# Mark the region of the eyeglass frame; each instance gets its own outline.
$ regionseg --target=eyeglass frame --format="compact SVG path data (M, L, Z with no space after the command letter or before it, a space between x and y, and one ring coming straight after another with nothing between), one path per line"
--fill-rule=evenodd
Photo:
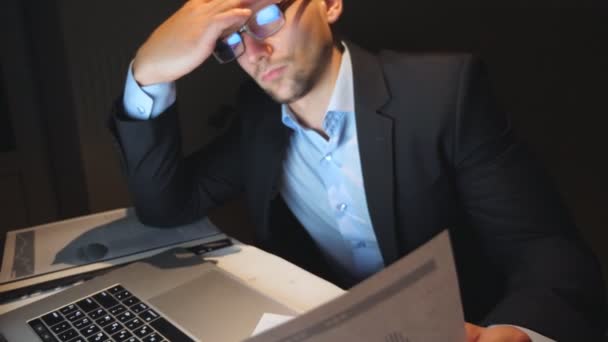
M224 37L225 38L218 39L218 42L236 33L240 36L243 49L238 55L236 54L232 59L223 61L216 52L218 50L217 45L219 43L216 43L216 47L213 52L213 54L217 61L221 64L226 64L231 62L237 59L245 53L246 47L243 39L242 34L245 33L257 40L260 41L269 37L277 33L284 26L285 22L285 12L289 6L290 6L297 0L281 0L279 2L265 6L266 7L261 8L248 19L243 26L242 26L237 30ZM249 28L249 23L255 16L257 12L271 5L275 5L279 8L283 22L282 24L270 33L262 37L257 37Z

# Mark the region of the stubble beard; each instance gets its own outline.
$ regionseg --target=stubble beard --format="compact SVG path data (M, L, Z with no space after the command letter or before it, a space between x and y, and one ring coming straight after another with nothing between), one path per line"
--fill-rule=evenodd
M271 86L261 87L275 102L282 104L289 104L300 99L309 93L317 83L323 74L325 70L330 64L332 50L332 46L330 45L320 49L319 53L313 62L312 68L300 68L295 71L293 75L288 75L286 79L282 77L277 80L277 91L273 90ZM279 95L280 87L287 87L288 89L285 95ZM294 66L296 65L291 58L287 64Z
M288 79L280 79L277 87L287 87L287 91L283 94L280 94L280 88L275 91L272 86L263 87L264 91L276 102L282 104L288 104L298 100L307 94L312 88L316 81L309 77L306 72L300 71L296 71L296 73Z

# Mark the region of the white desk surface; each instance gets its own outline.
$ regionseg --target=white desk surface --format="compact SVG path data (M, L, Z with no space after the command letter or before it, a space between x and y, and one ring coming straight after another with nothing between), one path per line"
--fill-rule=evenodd
M341 295L344 291L336 286L294 265L283 259L252 246L235 241L234 246L206 254L205 258L215 260L218 266L241 279L254 288L296 311L301 313L309 310ZM4 313L61 291L59 288L58 290L47 292L17 301L0 305L0 314Z

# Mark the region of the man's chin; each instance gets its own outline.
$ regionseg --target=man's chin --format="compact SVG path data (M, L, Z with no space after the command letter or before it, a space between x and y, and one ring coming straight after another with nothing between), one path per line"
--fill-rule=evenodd
M310 87L306 87L306 84L303 82L287 82L284 78L280 84L272 85L267 85L265 86L259 83L258 83L267 94L276 102L282 104L290 104L302 98L310 91Z
M296 100L297 100L298 96L294 92L287 89L282 89L281 87L260 85L265 92L276 102L283 104L288 104Z

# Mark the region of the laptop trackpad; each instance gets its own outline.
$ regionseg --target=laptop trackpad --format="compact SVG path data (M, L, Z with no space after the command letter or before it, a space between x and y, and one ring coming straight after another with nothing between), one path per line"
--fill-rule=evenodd
M183 328L199 339L214 341L241 341L250 336L262 316L265 312L287 315L295 315L293 311L267 297L221 271L211 270L200 277L172 289L158 296L152 298L148 301L177 326Z

